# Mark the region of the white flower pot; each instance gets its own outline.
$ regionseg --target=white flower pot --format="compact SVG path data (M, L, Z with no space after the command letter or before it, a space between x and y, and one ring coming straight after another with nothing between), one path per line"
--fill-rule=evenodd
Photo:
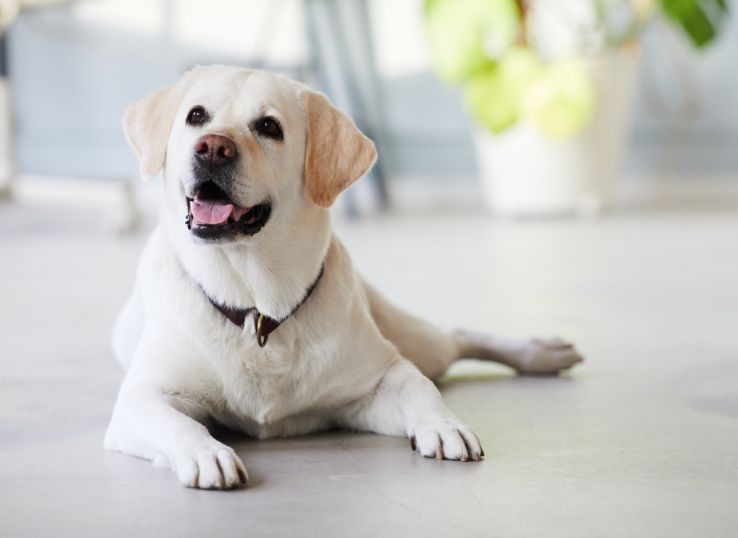
M550 140L531 123L522 121L500 135L495 135L479 127L475 131L475 141L479 170L488 207L496 214L511 216L547 216L596 213L611 203L614 186L624 156L634 95L637 66L637 55L624 52L590 61L590 67L596 94L595 110L592 119L584 130L572 138L561 141Z

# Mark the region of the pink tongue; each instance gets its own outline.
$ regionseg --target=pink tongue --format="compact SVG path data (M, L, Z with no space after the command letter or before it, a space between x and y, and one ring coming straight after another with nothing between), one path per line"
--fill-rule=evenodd
M198 223L210 225L217 225L226 222L234 209L234 205L220 201L216 201L194 200L192 204L192 213L194 218Z

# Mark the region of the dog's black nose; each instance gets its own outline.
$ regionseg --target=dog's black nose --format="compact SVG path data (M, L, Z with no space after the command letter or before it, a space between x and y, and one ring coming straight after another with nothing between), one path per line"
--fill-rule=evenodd
M213 134L209 134L201 137L195 145L194 149L196 159L210 167L218 166L232 162L238 152L235 143L227 137Z

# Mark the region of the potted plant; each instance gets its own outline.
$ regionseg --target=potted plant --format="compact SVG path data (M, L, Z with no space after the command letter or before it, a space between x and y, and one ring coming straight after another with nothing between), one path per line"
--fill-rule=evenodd
M660 16L677 26L698 49L713 41L727 13L726 0L432 0L424 0L425 21L438 75L447 83L462 85L466 107L474 120L478 162L488 206L498 214L537 216L577 212L596 212L608 204L625 147L636 76L638 52L637 40L648 23Z

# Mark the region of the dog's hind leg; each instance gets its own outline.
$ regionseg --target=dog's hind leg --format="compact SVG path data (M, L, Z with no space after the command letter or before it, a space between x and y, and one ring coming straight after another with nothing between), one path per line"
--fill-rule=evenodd
M415 364L425 376L434 378L443 374L453 361L462 358L472 358L496 362L510 367L523 374L554 374L571 367L582 361L582 357L572 345L560 339L522 338L502 337L489 334L463 330L444 331L430 323L400 309L365 282L365 287L372 315L383 336L393 343L403 356Z
M559 338L520 338L506 337L458 329L452 332L452 336L459 347L459 358L474 358L496 362L509 366L522 374L556 374L573 366L584 360L573 345Z
M400 354L415 364L424 375L430 378L434 378L443 374L451 363L460 357L460 349L457 341L452 335L441 330L432 324L398 308L368 284L363 282L369 302L370 310L373 318L383 336L393 344L399 350Z

